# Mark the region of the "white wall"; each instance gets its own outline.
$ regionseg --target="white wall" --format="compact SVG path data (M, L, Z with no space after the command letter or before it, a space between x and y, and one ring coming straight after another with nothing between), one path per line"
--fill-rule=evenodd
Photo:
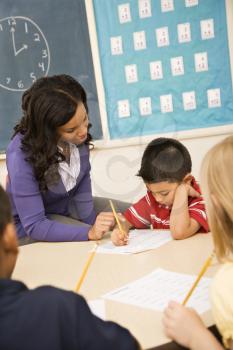
M93 191L94 195L105 196L132 202L139 198L144 192L144 186L140 178L135 176L139 169L141 157L147 142L159 135L153 135L143 139L134 140L134 144L130 146L130 140L113 143L105 142L96 143L96 147L91 153L92 175ZM213 128L214 134L208 135L198 130L194 139L187 134L173 135L180 139L190 151L193 163L193 174L198 180L201 162L206 152L215 144L223 139L227 136L233 133L233 126L229 126L224 128L219 128L219 134L217 128ZM230 0L226 0L227 7L228 27L229 44L231 56L231 67L233 67L233 2ZM5 159L0 160L0 183L5 185L6 170ZM100 74L98 61L95 66L97 74ZM97 79L100 85L101 81ZM87 0L88 4L91 1Z
M125 147L99 150L98 149L91 152L92 174L93 193L96 195L110 197L126 201L133 202L139 198L144 194L145 188L141 179L135 176L139 170L141 157L146 145L141 145L137 146L129 146ZM182 140L182 142L189 150L192 158L193 168L193 174L198 180L201 162L205 154L212 146L226 137L228 135L219 135L217 136L191 139L187 140Z

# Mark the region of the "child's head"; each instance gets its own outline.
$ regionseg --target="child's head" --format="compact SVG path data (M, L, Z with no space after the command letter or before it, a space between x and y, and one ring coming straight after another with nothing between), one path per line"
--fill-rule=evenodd
M140 169L138 174L144 181L147 187L152 193L157 201L165 205L171 206L173 202L175 190L181 182L191 182L191 170L192 164L190 155L185 146L175 139L169 138L157 138L150 142L146 148L143 155Z
M16 234L14 225L12 221L11 208L10 203L8 197L6 193L0 185L0 278L4 277L9 277L11 274L15 264L18 251Z
M205 200L210 228L213 234L213 238L214 240L216 253L219 259L222 259L233 253L233 182L232 178L233 160L233 136L230 136L215 146L208 152L203 161L201 175L201 182L203 193Z

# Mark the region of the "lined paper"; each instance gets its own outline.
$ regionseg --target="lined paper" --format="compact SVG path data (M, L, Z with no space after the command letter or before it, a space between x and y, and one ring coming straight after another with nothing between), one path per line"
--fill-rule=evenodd
M172 240L171 232L167 230L155 231L147 229L147 230L142 229L140 230L133 230L129 232L129 241L127 245L123 246L116 246L111 242L101 245L97 248L97 253L114 254L131 254L145 251L155 249Z
M127 304L129 304L144 308L160 311L164 310L170 300L175 300L181 304L197 276L173 272L158 268L146 276L131 283L125 285L104 295L103 298ZM188 302L186 306L193 307L199 313L203 313L210 309L209 298L208 291L211 279L209 278L202 278Z

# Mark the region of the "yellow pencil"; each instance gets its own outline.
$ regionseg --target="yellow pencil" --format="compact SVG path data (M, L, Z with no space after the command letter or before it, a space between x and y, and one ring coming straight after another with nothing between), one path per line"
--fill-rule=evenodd
M212 252L212 253L208 258L204 264L202 268L193 285L189 291L187 295L182 303L182 305L186 305L186 304L193 292L201 278L204 274L208 268L211 264L212 260L214 256L214 252Z
M115 218L119 229L121 232L124 237L125 235L125 233L123 229L117 214L114 206L111 200L109 200L110 204L111 207Z
M98 243L96 243L92 251L91 252L89 257L83 269L83 271L79 280L75 289L76 292L79 292L80 289L87 272L90 265L95 255L98 245Z

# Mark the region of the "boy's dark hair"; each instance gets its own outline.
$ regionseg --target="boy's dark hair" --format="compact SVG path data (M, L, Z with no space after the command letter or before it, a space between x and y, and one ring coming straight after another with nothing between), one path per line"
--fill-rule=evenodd
M12 222L11 206L10 203L8 196L4 190L3 189L1 185L0 186L0 238L3 233L5 228L7 225L8 224Z
M153 140L148 145L145 150L142 158L141 167L137 175L143 178L144 182L149 183L157 183L166 181L172 183L177 182L181 182L187 174L191 172L192 164L190 155L186 147L181 143L177 140L170 138L165 138L161 137Z

